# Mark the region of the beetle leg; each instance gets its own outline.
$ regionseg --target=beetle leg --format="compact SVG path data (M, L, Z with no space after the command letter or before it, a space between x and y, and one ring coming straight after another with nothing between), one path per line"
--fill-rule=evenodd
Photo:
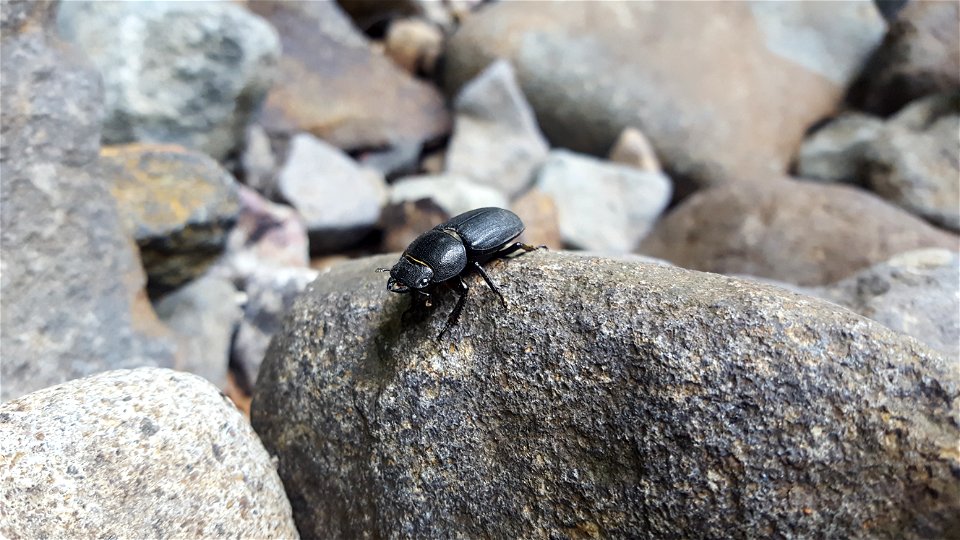
M469 288L468 287L461 277L457 277L457 285L459 296L458 302L449 316L443 328L437 338L438 342L442 338L443 334L448 331L451 327L456 325L463 309Z
M492 281L478 261L474 261L473 264L476 269L481 276L493 292L495 292L499 297L503 306L506 307L506 303L504 297L501 292L497 287Z
M496 253L495 258L506 258L520 250L524 250L524 253L541 249L550 250L546 245L535 246L518 242L517 242L510 246L502 249Z

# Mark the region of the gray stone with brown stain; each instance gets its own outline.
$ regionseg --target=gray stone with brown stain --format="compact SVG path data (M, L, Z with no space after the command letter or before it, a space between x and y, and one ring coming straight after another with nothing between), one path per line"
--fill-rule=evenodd
M960 483L956 482L960 379L947 360L914 341L830 304L754 283L660 265L538 251L487 267L508 300L504 309L477 275L467 279L471 292L459 326L440 342L434 340L456 298L441 294L427 318L403 328L399 319L409 300L384 290L385 277L372 271L396 259L388 255L345 263L321 275L296 303L262 365L251 420L269 451L276 454L301 533L313 537L401 536L620 537L892 536L902 538L943 537L960 531Z
M4 501L4 518L0 523L0 535L8 538L92 538L188 537L298 538L289 504L270 456L238 409L212 385L197 376L163 369L147 368L134 370L116 370L41 390L0 405L0 496Z

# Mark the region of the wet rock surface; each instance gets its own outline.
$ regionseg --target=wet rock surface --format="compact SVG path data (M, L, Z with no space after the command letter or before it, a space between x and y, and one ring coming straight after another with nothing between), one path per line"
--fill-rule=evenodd
M0 399L10 399L46 386L109 369L142 366L172 366L176 355L170 334L158 322L144 292L145 276L137 258L136 246L127 235L110 193L96 172L102 92L97 75L76 52L43 30L43 23L52 19L52 4L2 2L3 24L0 66L0 86L3 132L0 144L0 198L2 222L0 251L3 361L0 365Z
M280 46L277 32L262 19L233 3L203 2L154 2L146 4L123 2L71 1L60 4L57 20L59 32L68 40L77 44L98 68L104 80L106 108L103 131L104 142L114 144L138 141L175 143L205 152L219 160L241 145L246 124L261 104L270 85Z
M47 388L0 405L0 496L5 502L0 534L9 538L144 537L249 537L298 538L282 485L269 455L239 411L215 387L195 376L162 369L146 368L134 370L117 370Z
M99 174L112 193L126 225L140 248L140 254L148 277L151 294L162 295L203 274L223 251L229 231L235 223L240 210L238 185L231 175L209 156L173 145L135 144L104 147L100 152Z
M318 277L295 306L261 368L252 411L253 424L269 451L276 454L299 528L304 536L485 536L597 536L862 535L916 538L955 534L960 496L955 448L960 429L953 404L960 394L960 379L945 358L872 322L829 304L755 283L665 266L541 251L487 267L509 301L504 309L475 275L460 325L444 341L433 340L455 298L443 295L425 319L404 329L399 322L408 300L388 293L374 267L390 265L395 255L341 264Z
M801 285L820 285L835 282L871 265L882 262L901 252L926 247L940 247L957 251L960 241L956 235L934 228L921 220L869 193L854 187L834 185L822 185L786 179L745 186L726 186L703 191L693 195L661 219L640 246L641 253L664 259L683 267L711 272L753 275Z
M594 2L556 3L510 2L490 6L467 19L448 44L445 83L453 93L498 57L509 59L547 137L556 145L596 155L605 155L625 127L642 127L652 141L668 172L699 186L753 178L768 178L771 173L782 173L807 127L831 111L860 66L882 37L886 25L870 3L831 4L747 2L703 4L693 11L678 3Z

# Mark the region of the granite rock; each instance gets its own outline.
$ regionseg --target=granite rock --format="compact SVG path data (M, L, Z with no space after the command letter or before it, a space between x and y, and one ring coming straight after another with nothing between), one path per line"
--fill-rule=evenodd
M682 267L726 274L747 274L802 285L824 285L847 277L862 269L884 261L902 252L925 247L938 247L957 250L960 244L957 236L937 229L906 212L867 192L852 186L821 184L782 179L745 186L725 186L696 193L676 207L659 222L639 248L641 253L668 260Z
M514 71L509 62L501 60L492 64L462 88L454 103L456 114L454 131L446 156L447 172L466 176L477 182L494 187L512 197L529 187L533 180L533 171L547 157L549 146L540 131L533 113L517 83Z
M113 194L125 223L140 248L141 259L148 275L148 282L151 295L160 296L203 274L223 252L228 235L240 212L239 185L230 174L209 156L174 145L132 144L104 147L100 153L100 175Z
M704 2L695 9L678 2L505 2L491 5L466 19L447 47L445 86L452 95L496 58L507 58L516 69L518 81L537 115L540 127L553 145L595 155L606 155L624 127L642 127L670 175L696 187L784 173L808 126L833 112L863 62L882 38L886 23L869 2Z
M68 40L78 44L101 72L105 85L106 115L102 136L105 143L150 142L174 143L202 151L218 159L241 146L246 126L262 102L270 85L280 46L276 31L261 18L231 2L107 2L79 1L62 2L57 19L60 32Z
M197 376L163 369L146 368L134 370L117 370L47 388L0 405L0 496L5 502L0 534L7 538L60 538L225 537L298 538L289 503L271 458L243 416L215 387Z
M98 77L80 55L44 30L44 24L52 19L53 3L0 1L3 25L0 47L0 121L3 127L0 139L0 281L2 354L0 400L7 400L44 387L105 370L141 366L173 366L176 349L170 334L158 321L144 292L145 278L134 243L125 230L107 186L99 180L96 170L103 96Z
M659 172L644 172L633 167L609 162L563 150L554 150L536 173L536 188L553 197L556 203L560 232L564 243L571 247L613 252L628 252L634 250L669 203L672 192L671 180Z
M540 251L487 266L508 300L505 309L477 276L468 277L471 292L459 326L440 342L434 340L456 295L440 295L425 320L403 327L400 319L409 299L385 291L383 275L372 271L395 260L388 255L341 264L319 277L300 297L270 347L260 372L252 409L252 423L269 451L276 454L300 533L314 537L485 537L644 537L865 536L918 538L950 536L960 529L960 483L956 482L960 376L947 360L922 345L834 305L754 283L659 265Z

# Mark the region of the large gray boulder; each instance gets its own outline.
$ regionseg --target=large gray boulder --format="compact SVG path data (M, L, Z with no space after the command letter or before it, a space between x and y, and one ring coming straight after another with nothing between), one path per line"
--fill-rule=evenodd
M445 83L451 95L499 57L509 60L547 138L556 146L604 156L625 127L642 127L671 176L702 185L782 174L808 126L835 110L845 90L883 34L886 23L869 2L754 2L704 2L693 6L679 2L496 2L467 18L447 46Z
M124 228L107 186L98 177L96 166L99 145L103 95L98 76L76 52L45 32L42 24L52 19L52 3L4 1L2 7L3 32L0 47L0 119L3 127L0 142L0 276L2 362L0 399L6 400L40 388L105 370L141 366L173 366L175 354L171 335L158 321L144 293L145 278L134 243Z
M270 83L280 50L280 43L276 31L265 21L232 2L125 2L69 1L61 4L57 18L59 32L68 40L78 44L101 72L105 87L106 113L104 124L104 141L113 144L137 141L176 143L202 151L220 160L242 144L245 127L263 100Z
M956 482L960 378L947 360L914 341L831 304L755 283L654 264L537 251L487 268L508 299L505 309L476 275L467 280L471 290L460 325L441 341L434 340L455 298L442 294L426 317L400 323L409 299L386 292L384 276L373 269L395 262L395 254L344 263L319 276L295 305L261 368L252 409L252 423L270 452L275 452L301 534L314 537L723 537L832 536L945 537L960 531L960 483Z
M272 460L241 413L214 386L196 376L164 369L146 368L134 370L117 370L47 388L0 405L0 495L4 502L0 531L4 538L297 538L290 507Z

